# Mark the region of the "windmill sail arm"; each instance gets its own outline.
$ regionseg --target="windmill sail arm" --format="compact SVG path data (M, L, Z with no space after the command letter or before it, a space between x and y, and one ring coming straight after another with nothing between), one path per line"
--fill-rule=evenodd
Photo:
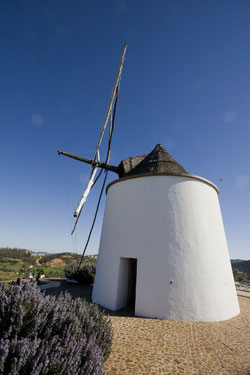
M99 138L96 151L94 156L94 160L96 160L97 153L99 149L100 145L102 141L103 136L112 110L112 104L114 100L119 82L121 78L122 70L124 62L127 47L127 43L125 43L121 59L114 86L113 85L112 95L111 93L108 109L106 115L101 133L99 137Z
M82 196L77 208L74 213L74 217L78 217L79 216L83 206L92 187L94 182L94 178L96 174L97 170L97 168L96 166L93 170L91 177L85 190Z
M68 153L62 151L58 151L59 156L60 155L63 155L76 160L92 165L93 167L102 168L113 172L118 174L120 173L120 169L118 167L114 166L108 164L93 160L82 157Z
M81 212L84 204L91 189L94 184L94 179L97 171L97 167L92 167L92 170L90 179L88 183L87 187L83 193L80 201L74 213L74 217L76 217L76 219L71 235L73 234L76 228ZM100 155L99 150L97 154L98 162L100 161Z
M99 138L94 156L94 160L89 159L61 151L57 151L59 155L63 155L79 161L84 162L92 166L92 170L90 178L87 187L83 193L77 208L74 213L76 219L71 235L75 231L83 206L91 189L98 179L102 172L100 172L96 179L95 178L96 173L99 168L111 171L117 173L119 176L123 173L120 167L113 166L108 164L110 156L110 150L112 137L114 126L114 122L117 103L119 88L121 77L127 46L127 44L125 43L120 63L115 82L109 102L108 108L103 125ZM104 163L100 162L100 157L99 152L100 146L109 120L110 118L110 127L107 156ZM102 194L107 177L107 171L106 173L100 197L100 199ZM96 217L100 201L99 198L97 209L95 216ZM113 113L112 117L112 109L114 100L115 101ZM91 235L92 230L94 226L92 226L90 234ZM94 225L95 218L93 223ZM88 244L89 237L87 242Z

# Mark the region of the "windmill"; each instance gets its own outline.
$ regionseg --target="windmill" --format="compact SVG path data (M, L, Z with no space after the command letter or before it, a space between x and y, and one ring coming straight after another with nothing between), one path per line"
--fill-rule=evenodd
M106 173L104 179L103 184L100 195L95 216L85 248L83 253L83 257L86 250L94 225L102 194L106 181L107 177L107 173L110 169L110 171L117 172L117 168L109 165L110 154L111 150L111 145L114 127L115 117L118 98L120 85L123 66L126 52L127 48L127 44L125 43L120 61L119 68L116 77L112 92L110 98L108 108L96 148L93 159L88 159L75 155L65 152L59 150L58 153L59 154L91 165L91 169L90 178L78 204L73 216L76 218L71 234L73 234L75 230L81 214L84 205L91 190L101 175L103 168ZM104 162L100 162L100 148L103 138L105 131L109 121L110 121L109 131L108 148L105 160ZM97 174L98 168L102 168L101 169L98 175Z
M93 160L59 151L58 153L92 165L90 180L75 211L76 221L73 232L76 226L84 203L90 190L98 179L102 170L106 173L97 206L97 210L83 254L84 255L93 227L107 176L109 170L118 174L119 178L111 182L107 187L107 194L92 300L102 306L112 310L130 307L134 309L136 315L144 317L179 320L198 321L217 321L229 319L240 313L230 261L218 196L219 191L216 185L202 177L188 173L159 143L149 154L130 157L121 161L117 167L109 164L110 152L121 73L126 49L125 45L107 113ZM100 161L99 150L103 134L110 118L108 150L104 163ZM98 167L101 172L96 176Z

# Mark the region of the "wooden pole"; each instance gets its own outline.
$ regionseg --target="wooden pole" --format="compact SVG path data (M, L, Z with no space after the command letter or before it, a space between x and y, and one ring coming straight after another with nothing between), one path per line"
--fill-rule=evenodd
M111 171L118 174L120 173L120 169L118 167L105 163L98 161L96 161L79 156L64 152L59 150L58 153L59 155L63 155L76 160L92 165L92 167L96 167Z
M103 136L109 119L112 112L112 107L115 96L117 92L117 88L121 77L124 60L127 47L127 43L125 43L121 59L115 82L110 99L108 108L102 129L97 145L96 151L94 157L94 161L95 163L97 157L98 157L100 145L102 141ZM90 180L87 187L84 192L78 205L74 213L74 216L78 218L81 212L83 206L85 202L93 184L94 177L96 173L97 167L95 167L93 162L93 167ZM72 232L73 233L75 229L78 220L76 220L76 222Z
M94 156L94 160L96 160L97 155L104 133L105 130L110 116L115 95L117 86L118 86L120 78L121 78L122 70L127 47L127 43L125 43L118 71L115 82L110 99L108 109L106 115L101 133L99 137L99 138L95 154Z

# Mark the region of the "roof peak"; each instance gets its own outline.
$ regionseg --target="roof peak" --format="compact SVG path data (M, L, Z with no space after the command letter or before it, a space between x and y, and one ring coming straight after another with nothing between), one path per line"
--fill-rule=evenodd
M156 145L153 151L155 150L159 150L157 149L162 150L166 151L162 144L156 144Z
M136 175L143 174L164 174L176 176L187 175L188 173L165 149L161 144L157 144L153 150L149 154L140 156L131 157L121 162L121 167L123 167L123 172L120 177Z
M163 146L162 144L157 144L153 150L147 155L146 156L146 157L150 155L152 155L156 153L162 153L160 154L164 155L164 157L169 159L170 160L175 161L175 160L167 151Z

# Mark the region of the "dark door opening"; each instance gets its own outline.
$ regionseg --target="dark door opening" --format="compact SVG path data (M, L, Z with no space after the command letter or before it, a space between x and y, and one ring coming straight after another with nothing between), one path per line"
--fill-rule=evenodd
M129 258L128 261L129 261L128 268L128 289L127 306L131 308L135 308L136 294L136 286L137 266L137 259L131 258Z

